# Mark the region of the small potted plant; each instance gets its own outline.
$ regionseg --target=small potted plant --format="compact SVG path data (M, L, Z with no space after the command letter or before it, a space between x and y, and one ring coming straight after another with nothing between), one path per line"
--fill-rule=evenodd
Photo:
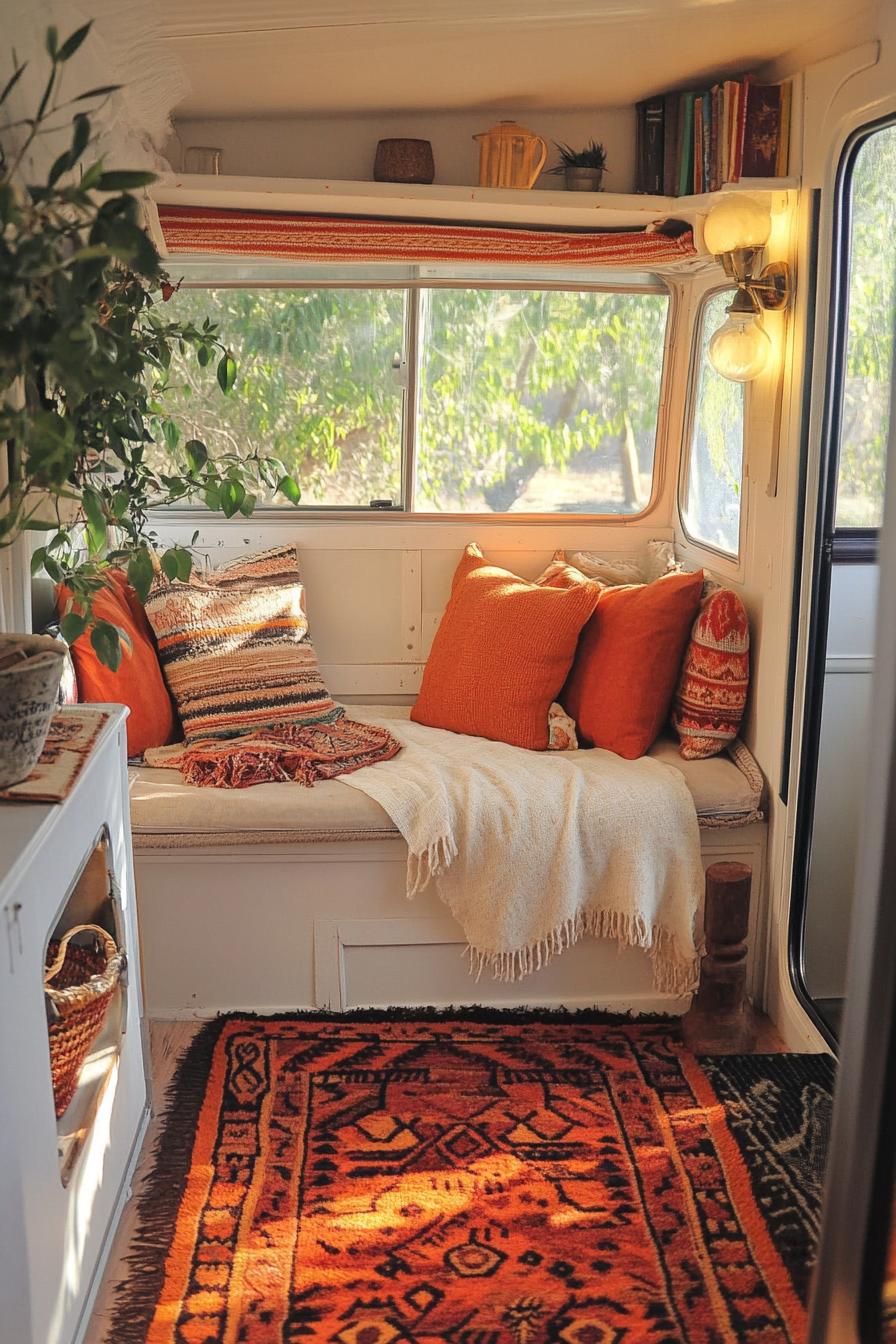
M602 175L606 168L606 155L603 145L597 143L592 139L582 151L575 151L568 145L554 142L560 156L560 162L547 172L556 175L564 175L566 190L583 191L597 191L601 189Z

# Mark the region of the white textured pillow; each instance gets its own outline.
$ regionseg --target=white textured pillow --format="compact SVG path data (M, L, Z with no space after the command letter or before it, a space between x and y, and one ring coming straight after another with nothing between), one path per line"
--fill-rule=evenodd
M666 574L682 572L683 567L675 558L673 541L652 540L647 543L646 554L635 559L608 559L591 552L575 552L569 558L569 562L589 578L595 578L613 586L622 585L650 583Z

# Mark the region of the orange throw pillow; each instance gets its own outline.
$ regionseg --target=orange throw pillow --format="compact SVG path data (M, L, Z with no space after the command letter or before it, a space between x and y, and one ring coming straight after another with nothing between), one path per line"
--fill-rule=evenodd
M82 635L71 647L81 701L89 703L114 703L126 705L130 711L127 721L128 756L137 756L148 748L166 745L177 739L176 721L170 697L163 679L152 631L138 598L122 571L110 571L111 587L100 592L94 603L94 615L124 630L131 641L132 653L125 646L119 670L115 673L100 663L87 635ZM57 591L57 608L64 615L71 594L61 586Z
M576 658L560 701L576 722L580 737L588 744L610 750L627 759L638 759L648 750L666 721L682 663L683 654L701 598L703 572L672 574L645 585L610 587L602 593L597 609L583 632Z
M411 719L418 723L535 750L546 750L549 740L548 711L563 684L574 657L579 632L592 613L600 595L599 586L587 583L568 589L542 587L486 562L476 545L468 546L454 576L451 596L438 629Z

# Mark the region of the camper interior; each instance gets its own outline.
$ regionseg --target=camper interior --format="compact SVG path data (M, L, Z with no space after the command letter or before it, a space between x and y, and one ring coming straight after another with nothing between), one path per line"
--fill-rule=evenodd
M128 1287L148 1238L134 1211L178 1058L217 1015L319 1013L329 1023L354 1010L561 1010L680 1019L694 1004L701 950L737 971L759 1021L758 1052L837 1058L834 1123L814 1285L797 1325L711 1327L702 1339L877 1341L896 1317L885 1287L896 1139L892 837L896 618L877 597L896 570L896 509L885 510L896 289L896 8L890 0L569 0L470 0L205 3L201 0L52 0L27 12L9 5L0 33L0 81L31 63L6 100L10 121L29 116L46 30L97 20L65 79L102 92L92 142L66 166L77 176L102 152L107 168L155 173L134 195L168 277L159 320L217 328L175 351L144 452L156 473L219 471L206 499L174 500L148 517L162 564L133 624L118 683L85 639L72 642L81 714L68 740L49 738L55 769L73 763L64 800L46 803L47 779L0 796L0 1304L1 1344L331 1339L370 1344L398 1339L583 1344L698 1338L682 1319L666 1336L522 1314L500 1330L433 1329L334 1327L192 1316L127 1333ZM104 931L118 960L92 1037L59 1101L57 990L44 995L43 969L82 924ZM45 524L0 547L0 632L42 633L68 611ZM744 931L718 938L702 905L702 872L721 863L747 881ZM580 145L601 151L600 189L578 191L561 167ZM30 145L20 180L44 180L62 144L51 136ZM285 627L300 631L301 661L280 666ZM262 462L256 495L229 465ZM254 622L251 658L224 638ZM11 439L0 473L6 502L17 448ZM315 738L290 736L297 712ZM21 125L2 142L8 166Z

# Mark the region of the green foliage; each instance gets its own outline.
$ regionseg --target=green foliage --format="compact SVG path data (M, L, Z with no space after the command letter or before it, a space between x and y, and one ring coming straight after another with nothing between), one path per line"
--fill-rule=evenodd
M602 170L606 170L606 155L604 146L592 140L580 151L575 151L568 144L553 142L560 155L560 162L546 172L556 175L562 175L568 167L584 167Z
M647 455L653 451L667 299L655 294L452 289L422 291L415 507L426 510L511 508L541 467L562 471L575 461L597 462L605 476L617 471L620 443L629 425ZM191 321L202 308L210 308L239 364L239 399L216 404L185 359L175 355L169 376L181 422L200 415L213 458L238 442L250 450L266 443L300 484L306 501L334 505L367 505L371 498L399 498L401 479L402 352L405 326L405 295L399 289L183 290L171 301L180 320ZM294 484L270 480L265 500L276 485L291 500ZM166 453L156 450L160 471Z
M896 127L886 127L868 137L857 155L852 183L851 265L846 373L840 445L840 474L837 505L837 526L877 526L881 525L889 420L889 400L893 353L893 325L896 312Z
M160 504L200 499L230 515L238 507L246 514L260 483L290 477L278 458L232 450L212 460L198 437L180 448L180 430L165 410L173 352L192 350L202 366L217 358L217 382L225 395L235 387L236 364L213 323L180 322L163 317L157 300L175 292L142 225L138 202L130 193L154 181L150 173L105 170L100 160L75 173L93 140L88 106L108 97L118 86L102 86L61 102L61 71L89 35L88 23L60 44L55 27L45 33L50 72L35 115L0 126L0 439L8 444L9 480L0 492L0 547L9 545L25 530L53 530L53 538L35 553L34 564L73 592L64 628L73 638L88 635L100 659L112 668L121 661L120 631L92 617L93 600L105 585L108 567L125 565L139 593L145 595L152 577L148 513ZM70 146L54 160L44 184L24 182L21 169L36 138L63 128L71 114ZM164 572L182 579L190 575L190 555L178 547L160 557ZM164 441L168 452L164 473L151 466L152 446ZM17 64L0 97L4 105L27 67Z

